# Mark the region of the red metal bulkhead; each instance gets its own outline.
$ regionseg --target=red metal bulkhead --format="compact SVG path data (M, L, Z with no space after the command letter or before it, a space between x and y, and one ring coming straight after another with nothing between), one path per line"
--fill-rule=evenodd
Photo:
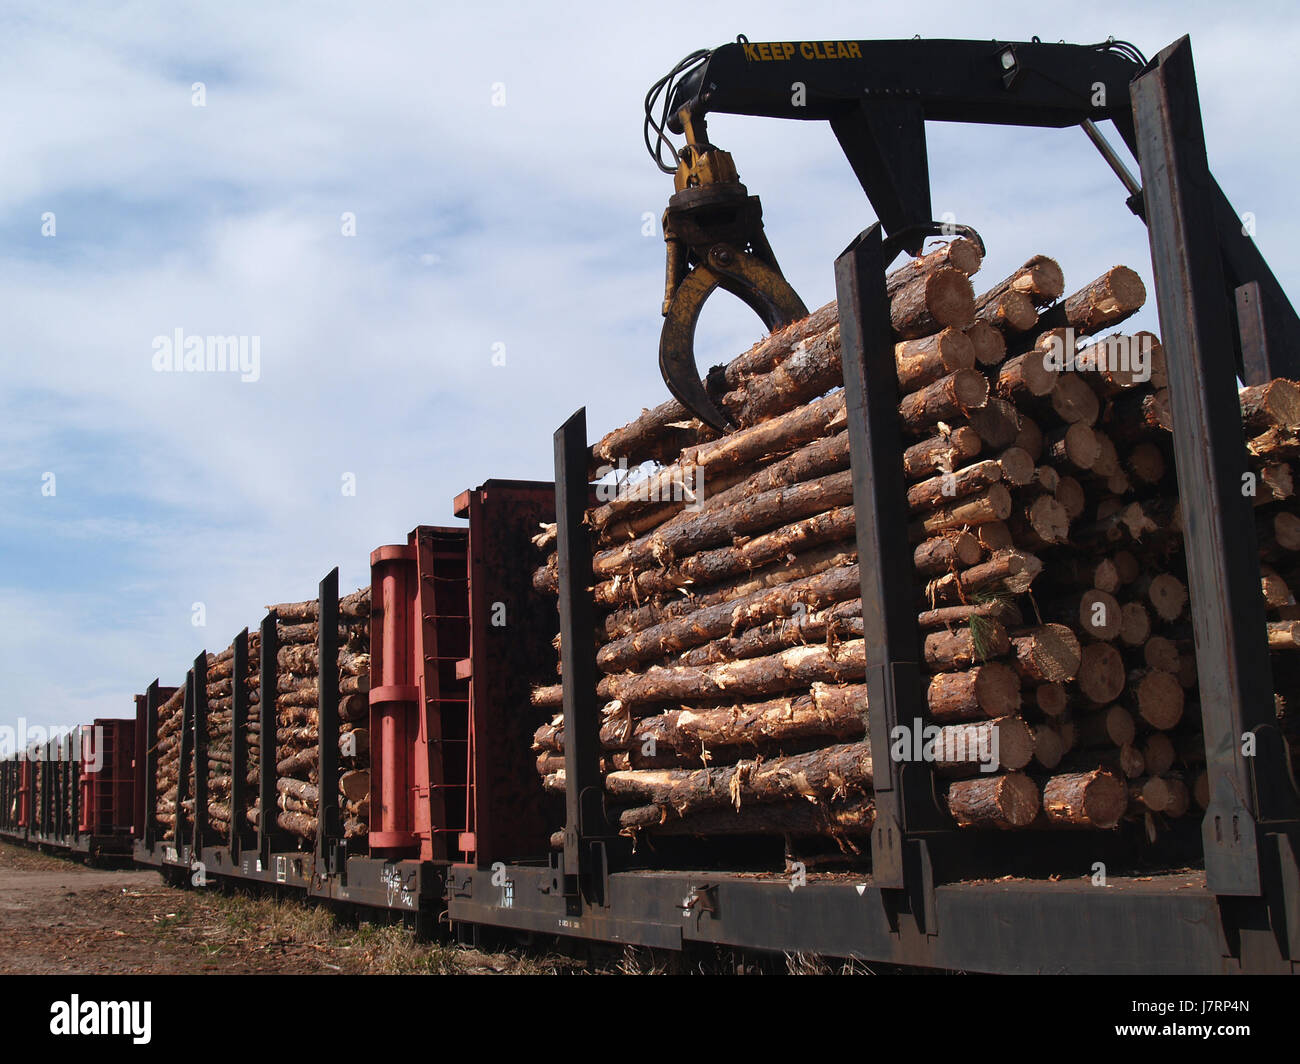
M370 691L371 779L371 829L368 837L372 855L389 859L446 860L449 856L448 838L463 832L468 734L468 696L465 683L456 677L455 666L468 647L466 532L462 529L421 526L411 533L406 544L381 547L372 552L371 676L379 683Z
M372 672L380 682L370 690L371 740L371 828L369 839L372 855L396 858L414 856L421 840L415 830L414 771L419 733L418 716L420 693L416 679L413 619L417 611L418 578L415 549L404 544L380 547L370 554L372 581Z
M78 831L97 835L126 834L133 831L136 787L134 764L136 721L132 719L98 719L91 725L80 728L78 759L79 813Z

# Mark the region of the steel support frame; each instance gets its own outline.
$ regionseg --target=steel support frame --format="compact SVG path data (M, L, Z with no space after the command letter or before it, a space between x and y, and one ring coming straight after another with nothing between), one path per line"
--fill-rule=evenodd
M320 582L318 588L318 791L316 854L319 867L332 874L340 867L338 850L341 845L338 786L339 778L339 711L338 656L339 597L338 592L339 571L336 566Z
M907 493L899 450L899 393L880 222L863 232L836 260L835 271L863 609L871 745L874 750L888 751L895 727L923 728L924 706L912 557L905 522L890 519ZM871 838L873 882L883 888L909 887L907 838L951 826L951 821L936 803L932 767L927 761L902 762L878 757L874 785L876 819Z
M1162 51L1131 87L1137 155L1141 168L1162 339L1168 355L1169 388L1211 800L1202 825L1208 887L1218 895L1257 896L1278 891L1261 877L1261 826L1272 822L1277 830L1295 829L1298 805L1283 741L1276 727L1252 500L1242 490L1248 467L1236 385L1233 317L1215 221L1220 193L1209 172L1190 44L1185 37ZM1242 754L1248 733L1254 735L1255 756ZM1258 350L1269 341L1262 331L1254 345L1258 370Z
M256 843L258 855L264 866L270 867L273 853L277 850L293 848L293 840L278 828L276 819L277 801L277 766L278 756L276 699L278 680L278 662L279 642L276 611L267 612L260 625L259 678L260 717L262 725L259 759L259 812Z
M190 674L193 694L194 758L194 811L192 849L195 854L201 854L209 835L208 782L208 763L207 653L205 649L197 655Z
M607 855L605 840L611 835L605 812L603 783L599 768L599 708L596 693L598 675L592 634L595 624L592 551L584 517L590 494L586 414L584 407L573 414L554 434L554 445L561 660L565 738L566 820L563 836L563 891L572 912L581 912L583 900L603 905Z
M252 836L243 813L247 800L248 737L247 732L250 700L247 681L248 663L248 629L244 628L233 641L232 681L231 747L232 753L231 786L229 798L230 820L228 843L232 858L237 860L242 850L252 844Z

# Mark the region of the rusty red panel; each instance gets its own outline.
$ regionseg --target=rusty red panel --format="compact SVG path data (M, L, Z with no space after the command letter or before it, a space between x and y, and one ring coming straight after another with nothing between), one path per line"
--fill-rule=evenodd
M468 696L465 680L457 678L455 663L468 652L466 584L466 530L421 526L410 533L407 544L382 547L372 553L371 674L378 684L371 691L371 820L369 842L373 854L387 858L449 859L451 846L447 840L463 831L468 740Z
M78 758L79 818L78 831L93 835L132 834L134 828L136 783L134 769L136 719L97 719L93 724L80 729Z
M548 853L550 832L562 824L562 804L544 793L531 750L532 735L541 719L531 707L530 692L534 684L556 683L553 640L559 629L555 598L537 593L531 582L540 557L531 540L542 524L554 521L554 485L548 482L491 480L456 498L456 516L469 517L469 580L470 644L468 669L472 712L472 800L462 847L467 857L485 866L496 860Z

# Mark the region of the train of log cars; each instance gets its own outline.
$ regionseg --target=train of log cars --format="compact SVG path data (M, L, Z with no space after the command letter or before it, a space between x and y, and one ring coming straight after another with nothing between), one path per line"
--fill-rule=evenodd
M729 398L743 428L719 444L681 435L680 410L628 445L655 410L591 448L582 411L557 430L555 482L490 480L454 500L455 526L423 526L370 554L370 586L341 593L336 569L305 600L274 605L258 625L134 696L134 713L31 744L0 763L0 837L66 853L154 867L178 887L258 885L354 909L387 909L431 933L541 935L668 950L699 946L845 957L928 968L1013 972L1293 972L1300 961L1300 890L1285 743L1262 728L1253 807L1187 807L1192 773L1163 772L1158 808L1140 780L1105 788L1060 799L1045 821L1052 788L1127 780L1118 748L1087 772L1059 774L1064 717L1047 705L1079 671L1079 641L1062 651L1045 620L1000 599L949 603L936 579L927 605L962 621L926 653L932 684L960 685L963 667L999 653L1036 677L1037 710L1004 717L1002 773L991 778L878 754L906 703L882 697L865 724L863 690L881 682L876 657L860 648L882 612L867 608L887 582L850 505L873 447L850 389L834 390L862 353L841 349L834 304L756 345ZM745 608L759 609L766 563L822 595L827 581L853 575L838 612L810 600L806 634L792 650L784 623L742 632L765 646L741 650L733 623L685 640L680 658L618 636L612 619L650 610L653 632L676 639L674 606L650 584L706 553ZM681 545L719 511L690 512L690 493L621 506L590 488L605 451L707 466L713 495L735 500L704 554L641 558L642 570L606 566L621 540L639 558L648 529ZM948 328L950 344L920 338L899 343L900 388L961 433L958 406L981 407L990 385L1050 413L1045 394L986 359ZM1019 463L1010 436L1000 445L1000 473L1028 505L1011 533L1035 537L1048 567L1065 572L1071 544L1050 542L1064 478ZM803 511L782 516L783 530L848 512L841 539L782 540L776 560L743 554L764 539L762 477L792 477ZM667 676L749 683L754 660L809 670L801 697L765 673L721 707L684 706L694 694L641 695ZM724 743L681 749L687 719L716 722L725 709L782 741L742 757ZM1204 698L1179 765L1232 765L1231 727ZM829 371L771 409L750 412L793 351L799 367ZM1157 434L1175 492L1170 428L1154 393L1129 411ZM1106 670L1112 634L1088 632L1083 649L1100 648L1082 690ZM1079 482L1113 494L1133 488L1121 471L1097 479L1076 468ZM1088 526L1104 547L1130 543L1121 521ZM1103 731L1130 714L1092 706L1078 717ZM1291 385L1255 399L1293 418ZM922 503L924 528L948 528L940 497ZM1199 564L1198 529L1188 526L1184 578ZM893 661L896 686L920 685L916 665ZM976 398L943 399L934 388L954 379ZM1158 673L1184 696L1161 669L1119 670L1120 685ZM1074 438L1065 428L1048 439L1068 463ZM1191 680L1220 667L1199 645ZM959 514L987 532L1009 523L973 517L975 501ZM593 644L622 661L599 676ZM1016 275L1028 286L1045 268L1038 256ZM1026 643L989 650L1019 625ZM1043 672L1074 654L1061 684ZM1109 514L1157 513L1139 501ZM1001 503L1004 486L968 498ZM924 478L907 491L909 504L926 494ZM979 618L985 650L968 647ZM814 488L846 496L809 502ZM1099 623L1088 599L1079 623ZM954 726L987 735L989 721ZM949 347L971 356L953 370ZM804 435L772 444L786 428Z

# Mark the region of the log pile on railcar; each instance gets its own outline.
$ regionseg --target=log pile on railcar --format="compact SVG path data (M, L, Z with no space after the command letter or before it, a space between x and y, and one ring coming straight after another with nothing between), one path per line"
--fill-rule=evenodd
M897 508L913 540L918 634L928 712L922 736L901 735L886 756L931 760L951 817L963 828L1109 828L1137 820L1152 838L1207 797L1164 352L1154 334L1109 332L1144 306L1146 290L1136 272L1118 265L1069 296L1057 261L1039 254L979 296L970 279L982 262L978 246L958 238L892 272L888 281L900 393L898 457L909 485ZM605 478L586 520L593 540L604 782L612 813L624 833L832 835L848 848L871 829L873 752L867 739L866 658L837 312L833 303L761 341L708 379L713 398L741 428L721 439L670 400L594 444L592 473ZM1243 489L1259 507L1266 596L1278 691L1294 675L1300 618L1291 589L1300 577L1300 525L1288 461L1300 453L1300 387L1282 379L1241 392L1252 470ZM533 748L547 789L564 790L561 687L535 688L533 705L554 715L537 729ZM540 591L559 587L553 528L535 540L546 559L533 581Z

